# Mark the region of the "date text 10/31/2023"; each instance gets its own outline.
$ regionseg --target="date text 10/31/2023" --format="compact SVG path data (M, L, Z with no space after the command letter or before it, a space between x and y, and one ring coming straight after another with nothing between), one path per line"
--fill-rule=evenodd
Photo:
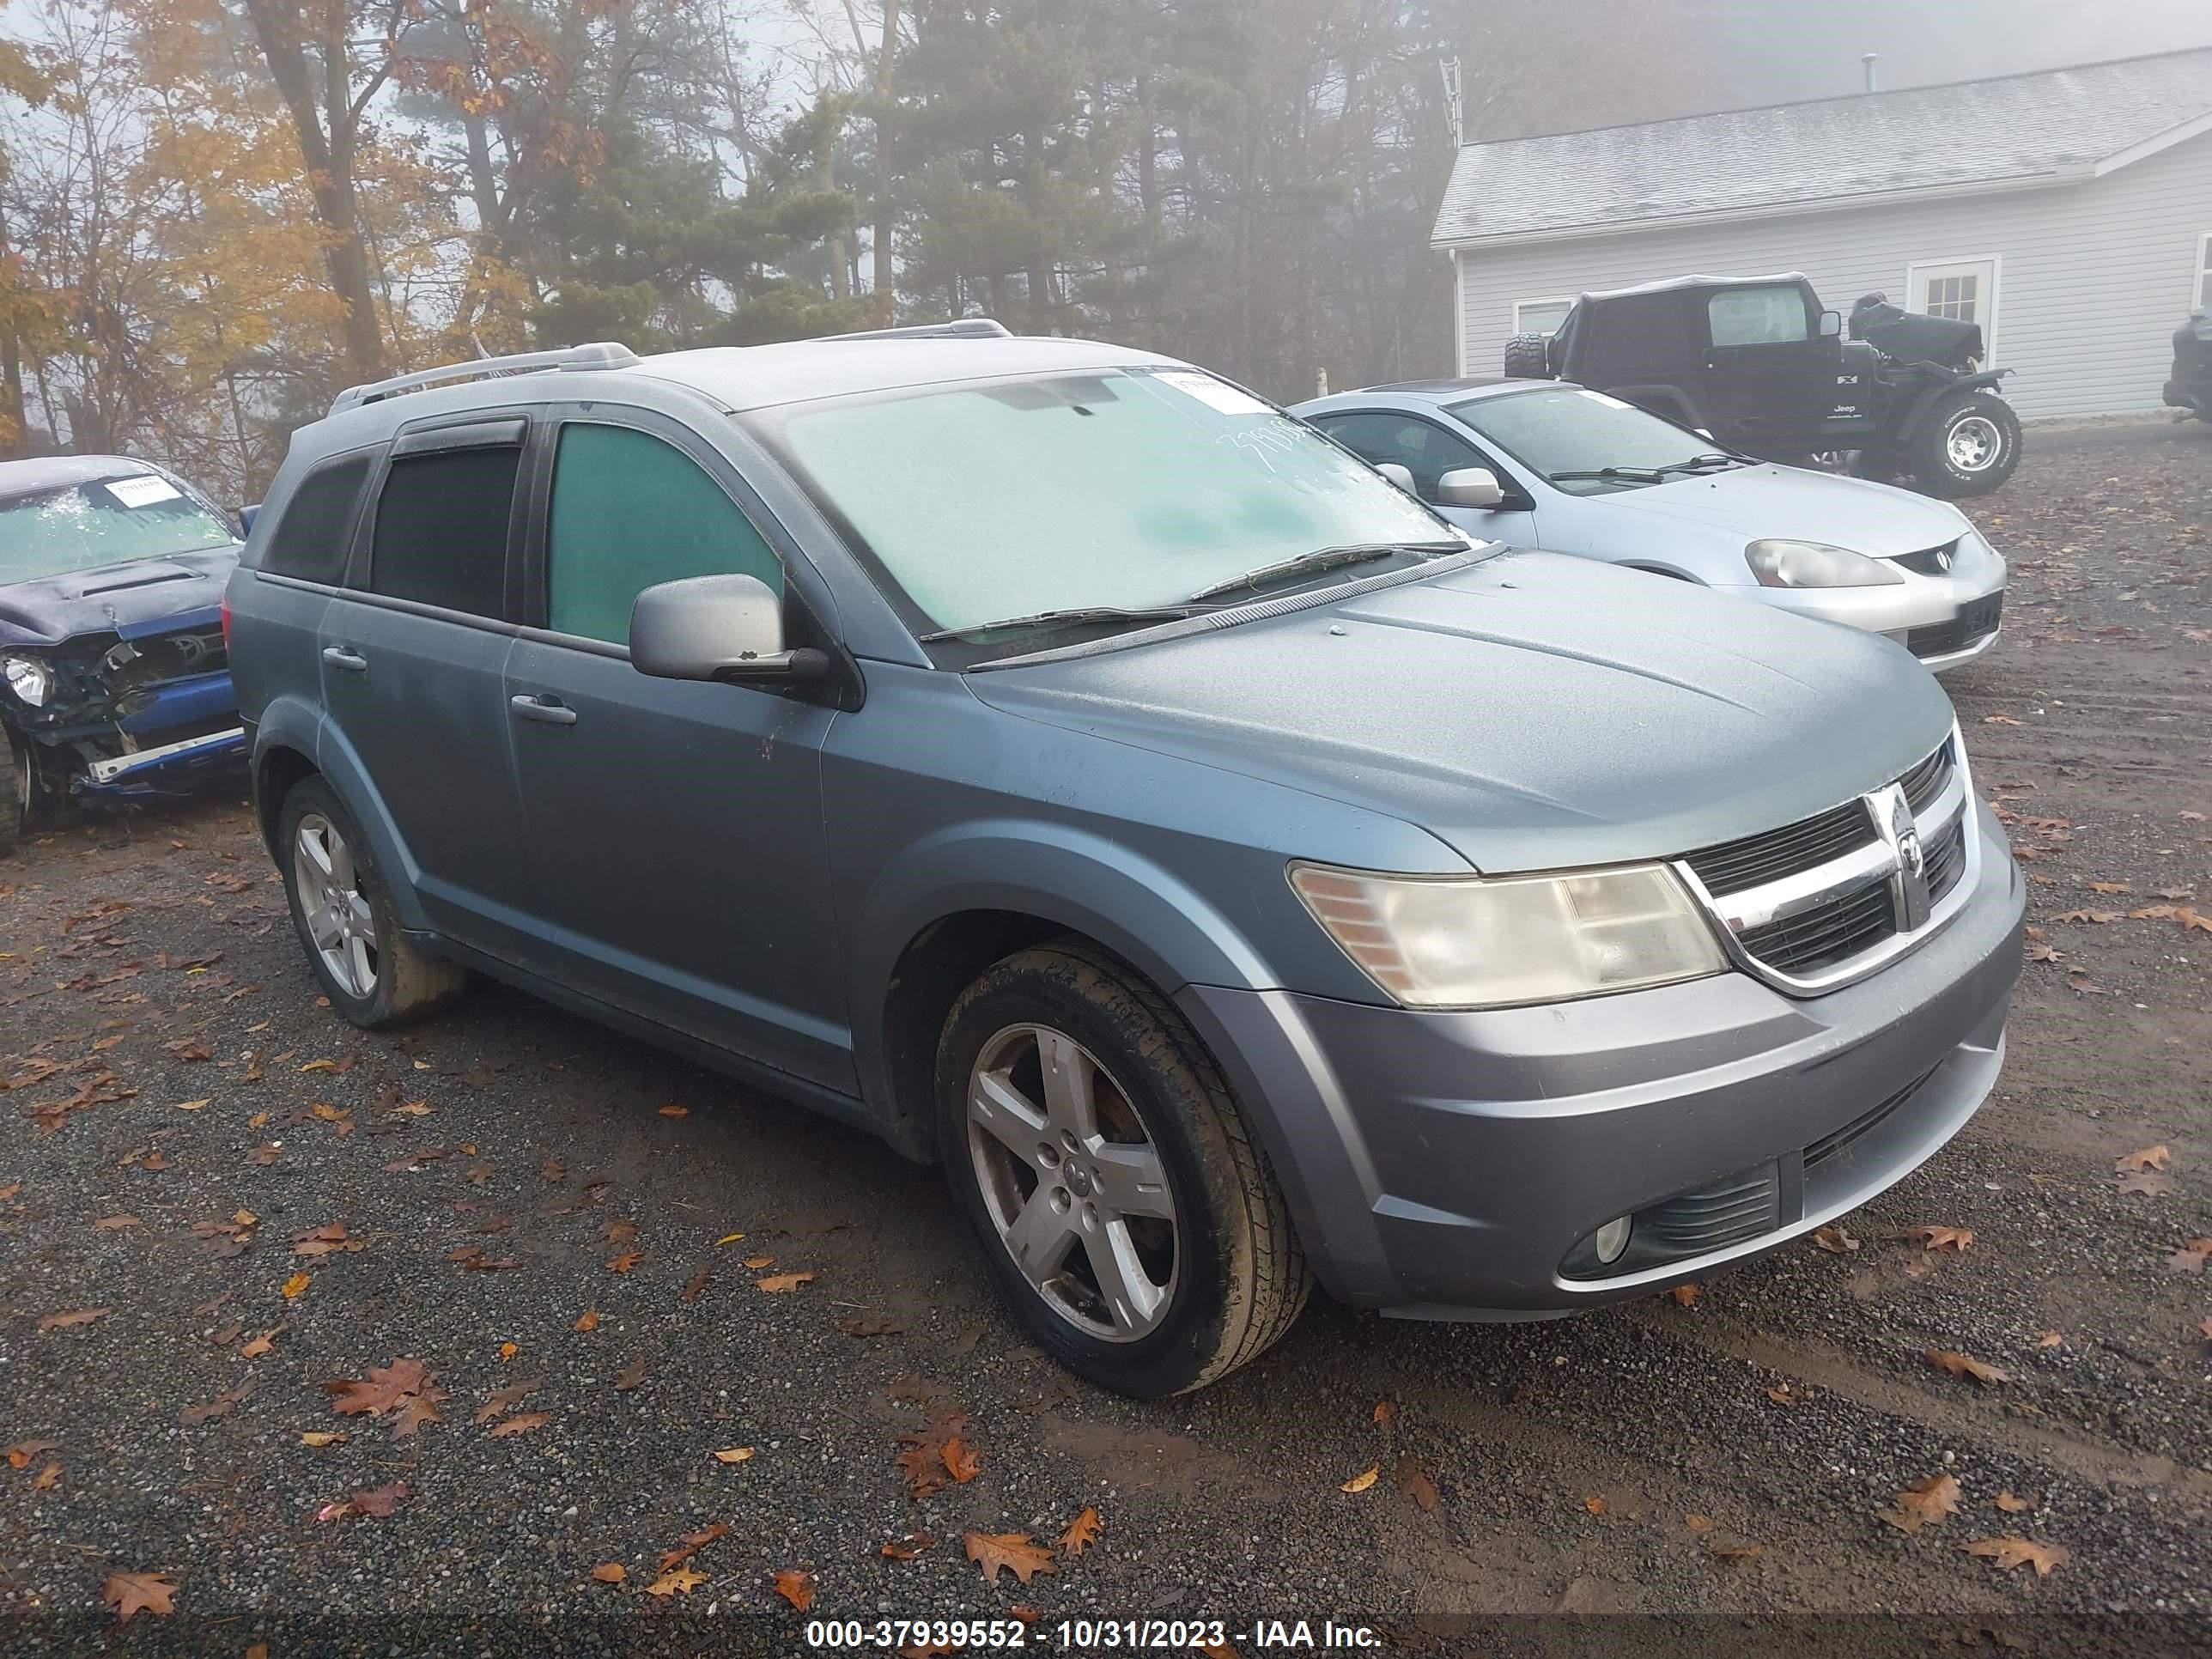
M1016 1620L908 1619L809 1620L805 1637L809 1648L957 1652L1036 1648L1080 1653L1120 1650L1231 1654L1238 1643L1255 1650L1380 1650L1384 1644L1381 1633L1366 1626L1340 1624L1333 1620L1258 1620L1248 1629L1232 1630L1221 1620L1104 1620L1088 1618L1032 1625Z

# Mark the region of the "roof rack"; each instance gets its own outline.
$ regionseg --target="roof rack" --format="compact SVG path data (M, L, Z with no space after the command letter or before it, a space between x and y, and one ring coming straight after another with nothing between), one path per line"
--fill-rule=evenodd
M823 337L842 340L860 340L898 338L1011 338L1012 334L1005 325L988 317L966 317L951 321L855 331Z
M333 416L343 410L441 383L547 370L602 370L630 368L642 360L629 348L618 343L602 342L551 350L486 357L447 365L347 388L334 401L329 412Z

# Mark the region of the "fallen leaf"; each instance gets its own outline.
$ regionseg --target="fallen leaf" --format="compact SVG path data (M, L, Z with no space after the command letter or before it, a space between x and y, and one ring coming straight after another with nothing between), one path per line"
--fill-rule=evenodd
M611 1561L599 1565L592 1569L590 1577L597 1582L611 1584L622 1583L627 1577L627 1569L622 1563Z
M248 1162L261 1166L271 1165L277 1161L280 1152L279 1147L274 1143L265 1143L251 1150L246 1156Z
M743 1259L741 1265L750 1270L760 1270L774 1265L775 1259L772 1255L755 1255Z
M2102 894L2111 895L2125 893L2130 890L2130 884L2124 882L2118 882L2091 880L2084 884L2091 890Z
M706 1582L706 1575L681 1566L662 1572L645 1590L646 1594L665 1598L678 1594L688 1595L692 1589Z
M489 1431L489 1437L503 1437L535 1430L550 1420L550 1413L532 1412L510 1416L495 1424Z
M1701 1294L1701 1286L1694 1281L1673 1286L1669 1293L1675 1303L1681 1307L1686 1308L1695 1305Z
M311 1448L320 1449L345 1443L349 1437L343 1431L303 1431L300 1437L301 1443Z
M2212 1258L2212 1237L2196 1237L2191 1239L2181 1248L2172 1252L2167 1258L2167 1267L2176 1271L2201 1273L2205 1271L2208 1258Z
M304 1272L295 1272L288 1278L280 1288L282 1296L288 1300L295 1300L307 1291L312 1281L309 1274Z
M102 1592L104 1601L117 1610L118 1623L127 1623L134 1614L142 1610L165 1616L173 1613L173 1601L178 1587L169 1573L114 1572L107 1577Z
M724 1464L738 1464L750 1460L756 1454L756 1449L751 1447L733 1447L714 1450L711 1454L714 1460Z
M252 1384L248 1383L222 1393L206 1403L185 1407L179 1413L179 1422L188 1426L228 1415L247 1395Z
M1371 1412L1371 1421L1386 1428L1394 1426L1397 1415L1397 1407L1394 1402L1386 1399L1378 1401Z
M1434 1512L1440 1504L1440 1495L1432 1479L1413 1457L1409 1455L1401 1457L1396 1468L1395 1477L1401 1490L1425 1512Z
M2064 1547L2044 1544L2016 1536L1971 1540L1962 1547L1967 1553L1992 1559L1998 1567L2010 1571L2024 1565L2033 1565L2039 1577L2045 1577L2069 1560L2070 1553Z
M1925 1249L1934 1253L1948 1249L1955 1254L1962 1253L1972 1245L1975 1235L1969 1230L1945 1226L1923 1224L1906 1229L1906 1236L1918 1241Z
M1960 1487L1955 1478L1948 1474L1938 1474L1917 1480L1896 1495L1893 1508L1877 1512L1879 1518L1903 1532L1911 1534L1957 1512Z
M1685 1525L1693 1533L1700 1534L1712 1530L1716 1523L1709 1517L1699 1513L1691 1513L1685 1516Z
M773 1582L775 1591L799 1611L804 1613L809 1609L814 1598L814 1583L811 1573L795 1569L782 1569L775 1573Z
M856 1315L841 1317L836 1322L837 1329L846 1335L857 1338L869 1338L900 1333L904 1328L894 1321L884 1317Z
M2160 1144L2114 1158L2114 1170L2118 1173L2151 1170L2164 1170L2168 1167L2171 1153L2166 1144Z
M1792 1407L1803 1401L1805 1396L1796 1392L1788 1385L1774 1385L1767 1388L1765 1391L1768 1397L1775 1404L1784 1407Z
M686 1303L696 1302L703 1291L710 1279L711 1269L702 1263L696 1270L679 1295L679 1299Z
M2031 1510L2033 1506L2033 1500L2015 1495L2008 1489L2000 1491L1991 1500L1996 1507L2007 1513L2021 1513Z
M886 1542L881 1546L880 1553L884 1558L902 1561L913 1560L933 1547L937 1540L933 1535L925 1531L909 1533L902 1539Z
M1608 1507L1607 1501L1602 1496L1593 1494L1583 1499L1583 1506L1588 1513L1594 1516L1602 1516L1607 1514Z
M775 1293L789 1292L817 1278L814 1271L807 1270L772 1275L756 1281L757 1288L763 1292Z
M963 1484L975 1480L980 1471L980 1455L973 1448L967 1445L958 1435L948 1437L940 1449L940 1457L948 1474L955 1482Z
M646 1362L641 1359L634 1361L620 1369L614 1380L613 1387L619 1391L630 1391L639 1387L647 1377L647 1369Z
M665 1573L683 1565L701 1549L728 1534L730 1528L726 1523L715 1522L696 1532L683 1534L680 1547L663 1553L659 1559L659 1571Z
M140 1218L134 1214L122 1213L99 1218L92 1224L100 1231L115 1231L125 1230L140 1225Z
M2012 726L2020 726L2024 723L2016 718L1999 714L1984 716L1981 723Z
M368 1379L331 1379L321 1383L322 1389L334 1396L334 1408L341 1414L365 1413L389 1420L394 1437L409 1437L422 1425L442 1420L435 1405L447 1395L431 1382L431 1374L421 1360L402 1357L384 1366L373 1368Z
M113 1309L104 1307L55 1313L41 1316L37 1322L36 1329L40 1333L88 1325L110 1314Z
M504 1364L512 1360L519 1352L519 1346L512 1340L501 1341L497 1352L499 1362Z
M1716 1544L1711 1547L1708 1553L1717 1559L1727 1560L1745 1560L1755 1559L1763 1554L1763 1547L1753 1544Z
M40 1455L58 1449L58 1443L44 1440L28 1440L6 1449L4 1457L10 1468L19 1471L26 1468Z
M2172 1176L2155 1170L2136 1170L2124 1173L2117 1177L2118 1191L2130 1195L2159 1196L2171 1195L2178 1190L2178 1184Z
M472 1413L472 1421L481 1425L499 1417L542 1386L543 1378L532 1378L519 1382L489 1396Z
M2174 920L2178 921L2185 931L2202 931L2212 934L2212 920L2190 908L2183 908L2177 911Z
M2112 911L2081 909L2075 909L2057 915L2051 920L2057 923L2086 923L2096 925L2106 925L2120 919L2120 913Z
M642 1252L631 1251L622 1253L610 1259L605 1265L610 1270L618 1273L627 1273L635 1269L644 1259Z
M1374 1486L1379 1478L1379 1465L1370 1468L1341 1484L1339 1491L1350 1494L1363 1492Z
M2046 1330L2039 1335L2037 1345L2039 1349L2046 1350L2063 1346L2063 1334L2056 1330Z
M325 1058L312 1060L301 1066L299 1069L301 1073L333 1073L340 1069L338 1062L331 1059Z
M49 1461L34 1478L32 1484L34 1489L41 1491L52 1490L59 1485L63 1474L63 1468L58 1461Z
M1860 1243L1839 1226L1831 1225L1820 1228L1812 1237L1816 1247L1827 1253L1841 1255L1857 1251Z
M994 1582L1001 1567L1011 1571L1025 1588L1037 1572L1051 1574L1057 1571L1051 1552L1036 1546L1030 1534L991 1534L970 1532L963 1534L968 1559L978 1565L988 1582Z
M597 1329L599 1321L599 1316L596 1309L586 1310L574 1323L571 1329L581 1333L588 1333Z
M1069 1559L1078 1559L1097 1540L1103 1528L1095 1506L1085 1506L1066 1526L1056 1540L1056 1547L1063 1557Z
M1954 1376L1967 1376L1985 1385L2009 1381L2009 1374L1959 1352L1928 1349L1924 1355L1930 1364Z
M374 1489L354 1493L349 1501L355 1512L374 1518L388 1518L394 1513L398 1504L410 1495L407 1483L401 1481Z
M343 1224L333 1223L295 1236L293 1254L315 1259L359 1246L349 1246L346 1230Z
M688 1115L689 1109L683 1105L675 1103L665 1104L659 1109L659 1115L666 1117L679 1118Z

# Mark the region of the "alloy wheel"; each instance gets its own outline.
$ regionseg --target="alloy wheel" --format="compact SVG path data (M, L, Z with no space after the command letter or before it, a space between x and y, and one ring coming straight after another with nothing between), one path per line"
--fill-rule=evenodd
M969 1149L987 1212L1006 1249L1036 1293L1056 1314L1091 1336L1120 1343L1138 1340L1157 1328L1168 1315L1176 1282L1180 1238L1176 1206L1164 1163L1127 1092L1090 1051L1067 1034L1048 1026L1025 1024L1006 1027L982 1044L969 1080L967 1118Z
M295 831L292 866L295 896L314 950L331 979L349 994L361 1000L371 997L376 988L379 956L373 910L362 890L353 852L339 829L322 813L312 811L301 815Z
M1950 428L1945 438L1947 457L1953 467L1962 474L1975 474L1987 470L1997 461L2003 449L2003 439L1995 422L1984 416L1972 415L1961 419Z

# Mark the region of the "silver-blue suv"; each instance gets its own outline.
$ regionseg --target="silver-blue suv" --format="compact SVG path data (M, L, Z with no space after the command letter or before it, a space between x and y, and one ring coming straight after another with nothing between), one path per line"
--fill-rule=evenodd
M1531 1318L1649 1292L1802 1235L1893 1184L1952 1137L1991 1090L2021 955L2021 886L1937 684L1895 643L1595 562L1479 543L1272 404L1184 362L1085 341L1012 338L983 320L920 331L641 358L611 345L471 364L352 390L296 437L230 588L234 660L261 820L311 966L337 1011L371 1029L427 1014L489 974L823 1109L944 1169L999 1284L1036 1339L1086 1377L1138 1396L1196 1388L1260 1353L1292 1322L1313 1279L1349 1304L1419 1318Z

